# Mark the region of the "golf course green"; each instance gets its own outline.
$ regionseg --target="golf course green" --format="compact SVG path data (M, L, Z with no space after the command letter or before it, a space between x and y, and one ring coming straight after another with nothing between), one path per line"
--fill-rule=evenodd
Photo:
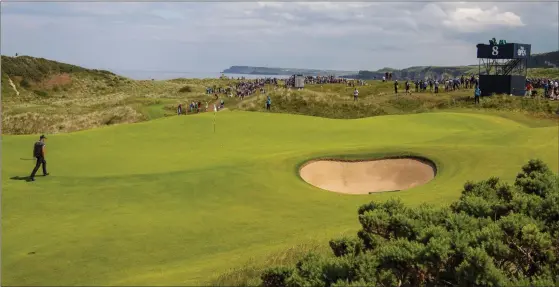
M355 219L358 206L370 201L399 197L407 204L416 205L426 202L443 205L457 199L465 182L496 176L509 183L520 167L533 157L543 159L554 172L558 170L558 131L554 122L542 119L518 120L489 113L441 112L342 120L273 113L225 111L217 113L215 134L213 129L214 117L212 113L170 117L134 124L116 125L95 129L48 136L47 147L48 177L37 176L35 183L19 179L29 175L34 163L30 160L33 143L39 135L2 136L2 285L51 286L74 285L185 285L204 284L230 269L241 265L250 258L261 258L307 240L326 241L342 233L353 233L360 227ZM414 155L431 159L437 166L436 178L424 185L404 191L366 195L349 195L323 191L304 182L298 175L298 166L312 158L379 158L398 155Z

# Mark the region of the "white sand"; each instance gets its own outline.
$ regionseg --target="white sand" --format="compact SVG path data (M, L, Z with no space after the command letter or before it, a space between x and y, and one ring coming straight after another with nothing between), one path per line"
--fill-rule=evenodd
M301 177L310 184L325 190L342 193L353 194L367 194L371 192L377 192L409 189L427 183L435 177L435 170L431 165L415 159L385 159L383 160L343 162L343 161L324 160L314 161L303 166L300 171Z

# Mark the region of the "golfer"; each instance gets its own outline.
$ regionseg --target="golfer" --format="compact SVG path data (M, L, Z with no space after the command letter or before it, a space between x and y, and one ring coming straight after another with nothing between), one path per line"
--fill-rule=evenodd
M45 176L50 175L48 174L46 169L45 150L45 145L46 147L45 141L47 138L43 135L41 135L39 141L34 144L33 156L37 159L35 167L32 172L30 178L31 182L32 181L36 180L34 178L36 173L42 164L43 176Z
M358 89L355 89L354 92L354 101L357 101L358 99L359 92Z

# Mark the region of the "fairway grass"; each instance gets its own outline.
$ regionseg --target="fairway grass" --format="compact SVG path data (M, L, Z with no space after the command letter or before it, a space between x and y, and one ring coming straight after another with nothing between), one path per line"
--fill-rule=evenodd
M30 158L32 144L38 136L2 136L2 285L52 286L73 285L188 285L205 284L232 268L245 264L249 259L262 260L272 254L306 242L324 242L341 234L352 234L358 229L357 208L368 201L400 197L405 204L416 205L426 202L443 206L457 199L465 182L496 176L511 182L521 166L534 157L543 159L554 172L558 170L558 126L538 124L534 119L485 113L445 112L384 116L351 120L339 120L295 115L232 111L217 113L215 134L213 130L213 114L168 117L136 124L118 125L49 137L47 144L48 177L37 176L35 183L10 178L28 176L34 163L20 158ZM437 177L426 184L406 191L365 195L347 195L324 191L305 183L297 174L297 167L307 160L320 157L377 158L396 155L413 155L429 158L437 165Z

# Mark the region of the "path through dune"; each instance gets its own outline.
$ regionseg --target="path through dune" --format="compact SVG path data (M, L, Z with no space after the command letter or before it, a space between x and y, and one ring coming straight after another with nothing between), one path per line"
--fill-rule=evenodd
M19 96L19 92L16 87L12 80L10 80L12 79L8 77L10 86L13 88L16 93L17 96Z

